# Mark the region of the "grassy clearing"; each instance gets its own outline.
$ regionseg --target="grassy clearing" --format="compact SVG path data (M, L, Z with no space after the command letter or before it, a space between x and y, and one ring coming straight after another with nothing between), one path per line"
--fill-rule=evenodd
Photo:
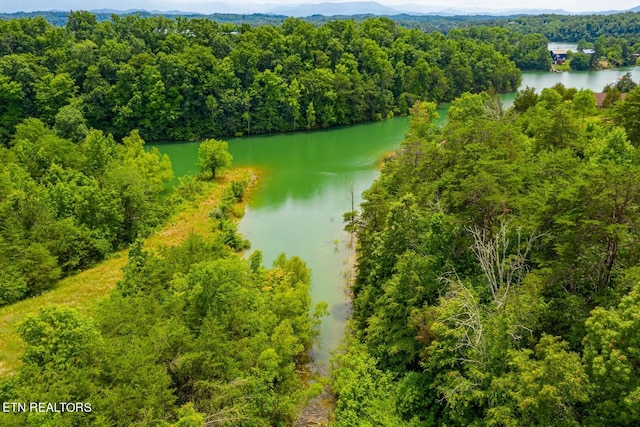
M24 350L24 345L17 332L17 326L27 315L38 312L41 308L53 305L63 305L75 308L87 314L97 301L108 294L122 277L122 269L127 263L127 249L114 254L108 259L92 268L61 280L57 287L41 295L4 307L0 309L0 376L12 375L20 365L20 358ZM172 246L178 245L191 233L206 235L212 233L209 214L218 204L224 190L233 181L249 177L248 195L257 177L255 171L247 169L232 169L216 179L216 183L205 183L205 191L192 202L188 202L175 214L171 218L162 230L148 237L145 242L145 248L152 250L163 245Z
M145 247L151 249L156 248L162 245L176 246L183 242L189 234L198 234L206 236L212 233L209 217L210 212L218 205L223 192L233 181L237 181L248 177L250 184L247 190L247 194L249 194L257 178L257 174L254 170L244 169L230 169L223 175L215 179L215 185L207 183L204 191L205 197L200 197L194 202L185 202L185 206L176 214L172 217L167 225L159 232L149 237L145 242Z

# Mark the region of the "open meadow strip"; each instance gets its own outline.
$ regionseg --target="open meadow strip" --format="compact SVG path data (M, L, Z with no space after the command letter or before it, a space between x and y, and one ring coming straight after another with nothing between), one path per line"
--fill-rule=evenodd
M93 267L61 280L55 288L40 295L0 308L0 376L13 375L21 363L20 358L24 351L24 345L17 331L17 327L24 318L42 308L54 305L73 307L84 313L88 313L100 298L107 296L121 278L128 258L128 250L121 250ZM193 203L185 202L185 207L174 214L160 231L148 237L145 241L145 249L156 249L164 245L176 246L183 242L189 234L206 235L212 233L211 223L208 219L211 211L219 202L224 189L234 181L250 175L249 191L256 178L256 173L243 167L226 171L216 179L215 184L206 188L205 192Z

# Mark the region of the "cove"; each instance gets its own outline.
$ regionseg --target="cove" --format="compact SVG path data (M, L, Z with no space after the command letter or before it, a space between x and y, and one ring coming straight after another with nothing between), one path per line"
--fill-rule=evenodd
M326 301L330 314L322 320L319 345L313 350L312 358L322 366L326 366L332 350L337 347L344 334L344 325L350 311L350 301L345 285L352 254L350 236L344 231L343 213L358 207L362 199L362 192L368 188L377 177L382 159L385 153L398 149L408 125L408 117L400 117L388 120L316 131L236 138L228 140L234 166L248 166L260 170L260 179L246 206L245 214L239 225L239 230L253 245L247 255L258 249L262 251L264 265L269 267L280 252L301 257L312 270L312 298L314 302ZM170 157L177 177L196 172L198 143L162 143L154 146Z
M248 252L258 249L262 251L265 266L269 266L280 252L301 257L312 270L312 297L314 302L327 301L330 314L322 320L319 346L314 349L313 357L319 363L326 366L332 350L337 347L344 334L344 325L350 309L345 283L352 251L349 247L349 236L343 230L342 213L352 210L352 203L357 208L362 200L362 194L379 175L379 168L383 154L398 149L408 125L407 117L400 117L384 121L317 131L228 139L234 166L251 166L261 171L260 180L248 202L245 215L239 225L240 232L250 239L253 248ZM538 92L559 82L568 87L586 88L599 92L607 84L614 83L629 70L635 82L640 79L640 66L626 69L560 73L524 72L522 86L535 86ZM164 143L153 145L171 158L176 177L196 173L198 143ZM510 105L515 97L515 92L501 95L506 107ZM445 103L438 108L441 120L445 118L449 104Z
M551 87L558 83L562 83L566 88L589 89L595 92L602 92L604 87L610 84L614 84L628 72L631 74L632 79L636 82L640 81L640 66L633 67L625 67L614 69L610 69L595 71L573 71L557 73L547 72L523 72L523 76L520 88L534 87L539 94L542 89ZM501 97L505 106L510 106L515 98L517 92L505 93Z
M236 166L258 166L262 171L261 180L249 202L239 228L240 232L252 242L252 249L261 249L266 266L281 252L301 257L312 270L312 297L314 302L324 301L328 304L329 316L324 318L321 325L320 344L314 351L313 358L318 362L328 362L330 350L336 348L343 335L345 321L350 311L349 298L345 288L345 277L349 272L350 238L343 230L343 213L349 211L360 204L362 192L369 187L378 174L378 167L383 154L399 147L408 123L407 117L384 121L318 131L230 140L230 149Z

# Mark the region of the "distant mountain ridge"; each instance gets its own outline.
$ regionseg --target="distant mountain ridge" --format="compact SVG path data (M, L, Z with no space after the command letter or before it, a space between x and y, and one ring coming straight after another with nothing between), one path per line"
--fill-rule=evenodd
M583 15L596 14L601 15L640 11L640 5L628 10L615 10L584 12L572 12L562 9L495 9L476 7L462 9L444 5L423 5L412 3L396 5L387 5L374 1L327 2L293 4L263 3L247 4L216 1L204 3L180 3L184 10L175 10L176 4L169 0L139 0L134 4L141 6L125 10L116 8L95 8L90 11L94 13L122 14L141 13L176 15L205 15L225 13L236 14L266 14L299 17L308 17L316 15L329 16L371 15L382 16L412 15L419 16L425 15L432 16L490 16L503 17L510 16L551 14L564 15ZM23 0L18 7L34 10L45 11L49 0ZM71 10L86 10L86 3L82 0L63 0L61 4L56 8L59 12L63 4ZM10 12L6 11L4 15L9 15L21 12ZM8 8L0 6L0 12Z
M343 2L339 3L327 2L312 4L302 4L291 6L278 6L268 9L266 12L275 14L300 17L316 15L332 16L333 15L356 15L361 14L384 15L394 15L401 14L402 11L371 1L365 1L361 2Z
M397 5L388 5L374 1L350 1L348 2L332 2L304 3L289 5L270 3L250 4L244 5L240 4L232 5L223 2L205 3L211 8L206 13L262 13L301 17L306 17L315 15L332 16L357 15L376 15L393 16L402 14L411 15L456 16L480 15L485 16L504 16L527 15L557 14L561 15L610 14L620 13L628 11L640 11L640 5L630 10L616 10L584 12L573 12L562 9L544 9L540 8L512 9L496 9L476 7L468 8L457 8L446 5L424 5L412 3Z
M500 10L481 8L454 8L444 5L435 6L414 4L392 5L386 5L372 1L356 1L352 2L325 2L309 4L301 4L290 6L280 6L262 5L261 13L272 13L300 17L316 15L332 16L339 15L360 15L364 14L394 16L402 14L413 15L458 16L472 15L495 16L529 15L552 14L571 14L571 12L561 9L510 9Z

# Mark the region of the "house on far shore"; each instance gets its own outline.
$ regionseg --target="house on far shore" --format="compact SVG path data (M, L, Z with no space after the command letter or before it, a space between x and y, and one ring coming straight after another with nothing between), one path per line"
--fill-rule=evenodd
M594 96L596 100L597 108L603 108L603 105L606 98L607 93L594 93ZM626 97L627 93L621 93L620 98L618 101L623 101Z
M563 65L565 62L567 58L567 50L565 49L554 49L549 51L553 62L554 64Z

